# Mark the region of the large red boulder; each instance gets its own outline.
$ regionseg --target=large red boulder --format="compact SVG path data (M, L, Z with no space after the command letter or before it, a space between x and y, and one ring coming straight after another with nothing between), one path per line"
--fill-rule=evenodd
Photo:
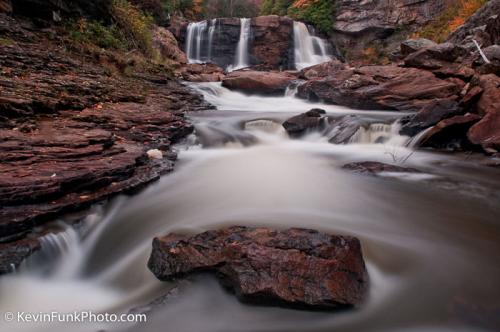
M294 228L282 231L265 228L256 228L236 226L225 229L209 231L194 236L173 234L153 239L153 250L147 266L159 280L168 280L188 274L203 271L216 272L226 286L235 291L236 295L242 300L267 304L280 304L297 307L328 308L341 308L359 305L365 297L368 284L368 278L358 239L353 237L332 235L311 230Z
M270 72L247 70L242 70L233 72L226 76L222 81L222 85L232 90L240 91L249 94L253 94L276 95L283 94L290 83L297 78L294 74L286 72Z

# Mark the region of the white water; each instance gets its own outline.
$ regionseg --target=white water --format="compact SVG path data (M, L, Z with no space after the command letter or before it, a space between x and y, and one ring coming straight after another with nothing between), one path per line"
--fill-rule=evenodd
M353 235L360 238L370 277L370 294L361 308L338 313L301 311L271 307L249 306L239 302L209 277L200 276L178 297L148 316L148 322L131 327L125 324L15 324L0 320L1 331L96 331L233 332L426 331L458 331L493 330L499 307L500 254L499 205L460 194L461 183L474 180L481 186L500 186L500 176L494 169L482 168L446 155L413 150L402 143L397 123L400 113L349 110L338 106L322 105L330 117L353 113L367 123L348 144L331 145L323 132L312 132L301 139L289 139L280 124L286 119L317 105L291 97L254 97L231 92L212 82L193 85L219 110L193 113L191 117L196 126L195 144L180 153L176 170L136 196L118 198L103 211L98 211L89 217L90 231L79 241L72 229L44 238L42 253L61 257L48 273L42 273L34 266L28 266L14 274L0 279L0 312L34 312L88 310L99 312L120 313L144 304L166 293L173 284L156 280L146 268L152 237L169 232L198 232L230 225L261 225L279 228L306 227L333 233ZM346 163L358 161L379 161L391 163L409 155L404 165L421 169L423 173L388 173L378 178L350 174L340 168ZM459 181L454 190L438 190L429 180L455 176ZM494 203L499 190L485 195Z
M294 39L294 47L295 65L296 69L301 69L325 62L329 61L333 58L328 53L326 42L322 39L311 34L307 26L303 22L294 21L293 27Z
M201 63L205 61L202 57L202 51L204 35L207 29L207 21L202 21L200 22L195 22L189 23L187 28L186 39L186 53L189 63Z
M217 19L212 19L210 22L209 32L208 41L208 61L211 61L212 59L212 54L214 35L215 34L217 27Z
M239 40L237 46L234 65L228 68L228 71L231 71L240 69L245 68L250 66L249 57L249 42L251 34L251 18L240 18L240 33Z

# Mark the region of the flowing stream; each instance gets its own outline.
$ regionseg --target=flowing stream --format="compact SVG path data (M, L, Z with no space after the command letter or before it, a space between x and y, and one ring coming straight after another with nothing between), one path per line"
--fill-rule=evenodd
M213 277L202 275L190 278L191 283L179 291L175 298L148 314L147 323L130 324L78 323L0 323L1 331L123 331L208 332L421 331L488 331L498 329L500 313L500 281L499 170L472 163L463 157L426 151L415 151L408 146L409 139L398 134L397 120L403 114L391 112L358 111L331 105L317 105L295 98L292 93L282 97L264 97L248 96L225 89L218 83L198 83L191 86L218 109L189 114L196 127L196 134L179 146L179 159L175 171L135 196L120 196L102 208L97 206L78 229L69 228L58 234L47 235L42 241L42 250L16 272L0 279L0 311L5 312L34 312L88 310L95 312L122 313L146 304L169 291L176 284L156 280L146 267L153 237L170 232L197 232L232 225L260 225L278 228L305 227L333 233L353 235L360 238L370 278L370 294L361 308L339 312L315 312L242 304L220 286ZM353 114L362 118L364 125L346 145L329 144L327 132L312 132L300 139L290 139L280 124L289 117L317 106L323 107L331 117ZM421 169L422 173L387 173L377 177L353 174L340 168L346 163L358 161L379 161L393 163L403 161L405 166Z

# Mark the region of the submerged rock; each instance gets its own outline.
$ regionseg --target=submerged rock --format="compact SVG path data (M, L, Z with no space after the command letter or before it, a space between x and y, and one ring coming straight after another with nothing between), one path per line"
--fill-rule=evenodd
M311 230L294 228L282 231L265 228L235 226L226 229L209 231L192 236L173 233L153 239L153 249L148 264L149 268L159 280L168 280L201 271L216 272L224 285L233 290L241 300L265 304L279 304L296 307L323 308L341 308L359 305L364 298L368 285L368 277L361 251L359 240L354 237L331 235Z
M346 164L342 168L346 170L353 171L351 172L369 175L377 175L378 173L387 172L410 173L419 173L420 171L416 169L378 162L372 161L367 161L363 162L354 162Z

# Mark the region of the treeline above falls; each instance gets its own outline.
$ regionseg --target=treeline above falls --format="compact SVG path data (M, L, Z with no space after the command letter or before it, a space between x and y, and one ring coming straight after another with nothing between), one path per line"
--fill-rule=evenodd
M190 63L213 63L229 71L257 65L271 69L299 69L330 60L338 55L334 47L325 39L318 36L313 28L301 22L294 21L290 18L272 15L253 18L221 18L185 24L181 27L172 26L171 30L183 46Z

